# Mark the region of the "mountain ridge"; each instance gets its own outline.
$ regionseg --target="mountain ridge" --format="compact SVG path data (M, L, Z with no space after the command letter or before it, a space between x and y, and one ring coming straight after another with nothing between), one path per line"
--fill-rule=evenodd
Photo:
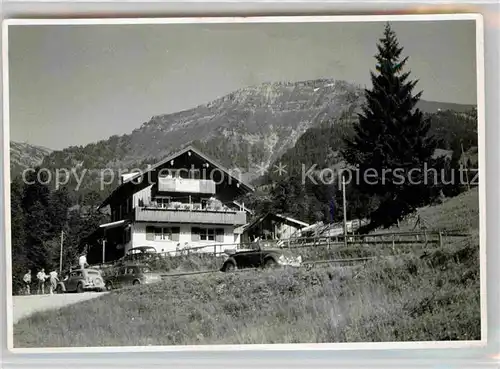
M174 113L155 115L128 134L116 135L93 143L45 152L42 162L33 162L48 168L71 168L79 166L89 170L135 168L158 161L163 157L191 143L229 168L245 168L248 173L247 181L253 178L256 165L269 165L291 148L308 129L325 124L349 124L355 121L364 101L364 89L357 85L341 80L325 79L303 81L271 82L241 88L204 104ZM474 106L421 100L419 104L424 112L434 112L452 107L454 111L465 112ZM23 166L11 165L12 170Z

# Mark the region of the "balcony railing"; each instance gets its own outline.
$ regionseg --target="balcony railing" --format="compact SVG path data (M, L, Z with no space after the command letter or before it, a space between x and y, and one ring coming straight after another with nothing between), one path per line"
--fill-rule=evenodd
M216 186L215 182L211 180L195 179L174 178L166 177L158 177L158 192L172 192L189 193L212 194L216 194Z
M246 212L242 211L237 211L226 209L221 209L217 210L208 208L203 209L194 207L195 204L185 204L186 206L175 208L170 208L155 206L139 206L135 208L135 221L142 221L177 223L200 224L237 225L242 225L246 224Z

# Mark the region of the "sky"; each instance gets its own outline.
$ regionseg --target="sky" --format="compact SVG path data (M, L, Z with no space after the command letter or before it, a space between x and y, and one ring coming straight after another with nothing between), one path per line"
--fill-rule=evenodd
M240 88L271 81L296 81L323 78L341 79L367 87L371 86L369 73L375 66L376 43L382 34L385 23L377 22L346 23L250 24L114 25L61 25L9 26L10 140L59 149L74 145L83 145L117 135L130 133L154 116L184 110L206 103ZM476 61L474 20L393 22L392 26L408 60L407 67L418 81L417 90L424 90L422 98L426 100L468 104L476 104Z

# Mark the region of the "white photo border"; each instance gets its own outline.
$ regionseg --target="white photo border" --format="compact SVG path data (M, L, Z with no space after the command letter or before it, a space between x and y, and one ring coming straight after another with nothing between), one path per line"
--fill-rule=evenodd
M486 275L486 190L486 146L484 57L483 18L480 14L407 14L401 15L324 16L286 16L232 17L147 18L59 19L14 19L5 21L3 25L2 40L3 72L3 107L4 189L5 259L6 282L5 287L7 302L6 316L7 320L7 346L10 351L17 354L64 353L115 353L181 351L252 351L269 350L273 351L334 350L370 350L460 348L471 347L483 347L487 344ZM294 344L258 345L158 346L144 347L140 346L68 348L13 348L13 337L11 275L10 214L10 168L9 109L8 88L9 84L8 73L8 27L12 25L40 25L44 24L61 25L130 24L138 25L143 24L236 23L317 22L362 22L373 21L378 22L393 21L466 20L475 20L476 26L477 98L479 151L479 191L480 235L481 341L429 342L399 342L363 343Z

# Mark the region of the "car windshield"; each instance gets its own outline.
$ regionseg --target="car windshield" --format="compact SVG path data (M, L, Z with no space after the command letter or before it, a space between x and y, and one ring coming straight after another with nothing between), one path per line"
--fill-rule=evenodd
M148 267L141 267L140 270L142 273L151 273L151 269Z
M98 275L99 273L98 271L88 270L87 269L87 273L90 275Z

